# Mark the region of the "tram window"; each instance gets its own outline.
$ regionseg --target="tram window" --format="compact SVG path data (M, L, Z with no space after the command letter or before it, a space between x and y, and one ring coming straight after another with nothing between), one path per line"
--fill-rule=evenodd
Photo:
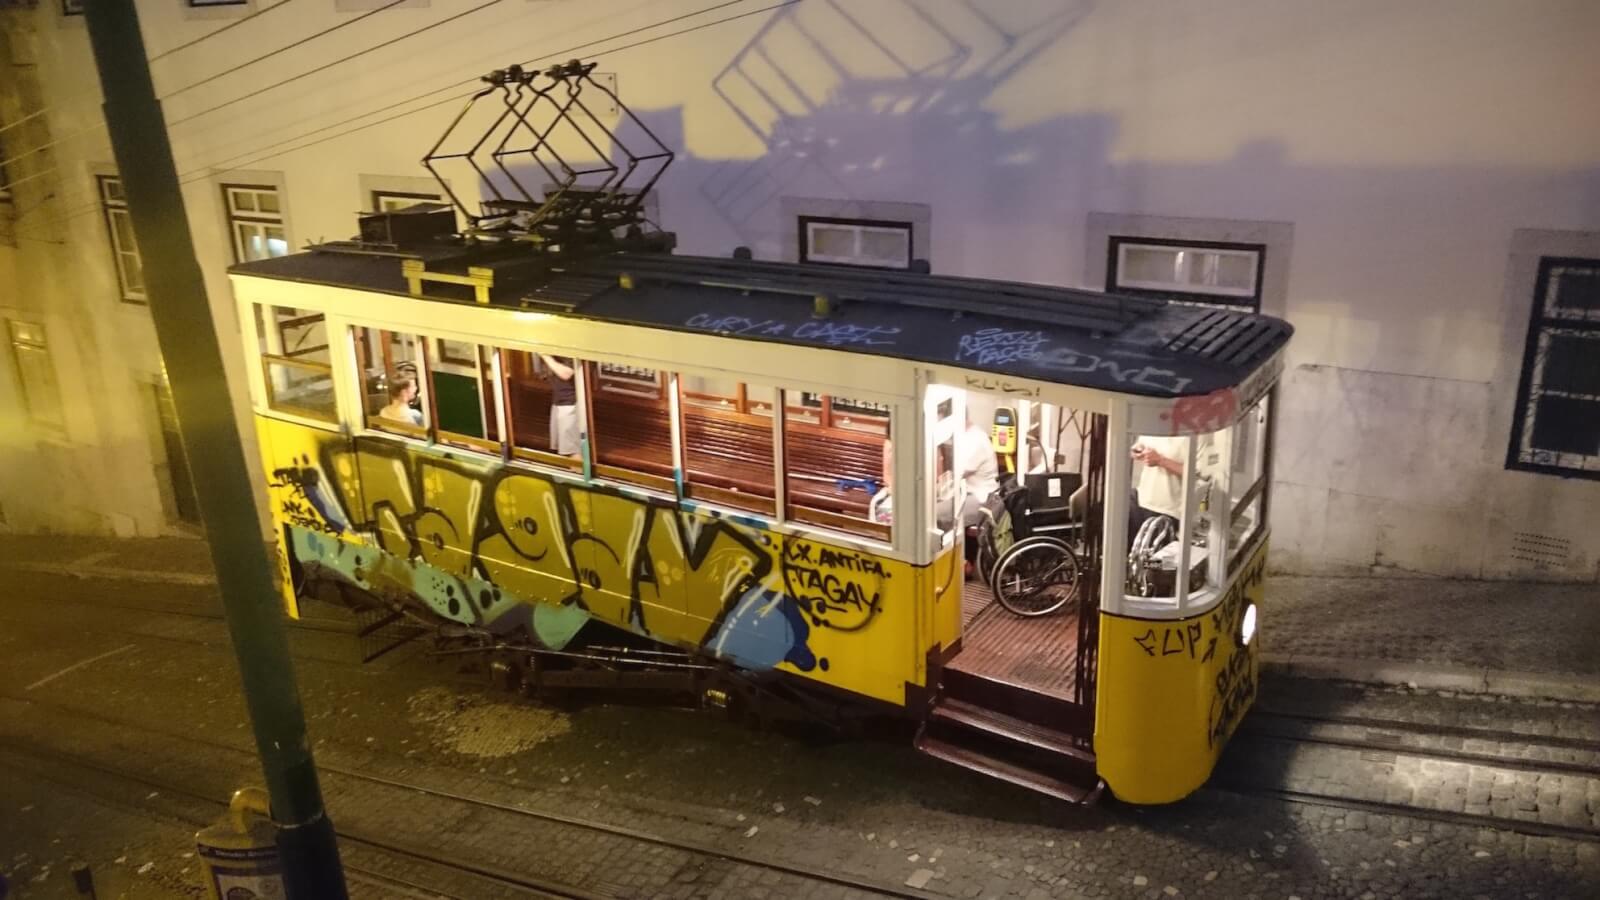
M784 392L784 465L787 518L887 541L891 533L891 524L873 518L874 496L887 485L884 447L890 435L890 412L888 406L821 395L791 390Z
M428 369L438 439L442 442L480 451L499 452L498 414L495 408L492 369L492 353L473 343L432 338L428 343L432 352Z
M526 351L500 350L505 395L507 431L512 454L518 457L573 468L581 467L581 438L583 423L578 396L578 384L583 365L570 357Z
M1232 501L1229 522L1229 570L1238 564L1241 552L1249 548L1265 524L1267 481L1267 439L1270 410L1268 398L1263 398L1235 425L1230 476Z
M1179 572L1189 554L1186 537L1190 532L1192 517L1184 515L1188 497L1183 490L1184 472L1193 462L1193 437L1138 436L1132 444L1134 498L1130 507L1129 572L1129 592L1139 596L1176 600ZM1192 583L1195 573L1191 567L1190 578Z
M680 375L678 380L684 463L684 492L691 497L771 515L776 513L774 448L772 419L777 390L709 376Z
M337 422L337 410L324 314L279 306L255 306L255 322L268 408L329 422Z
M589 432L596 474L669 492L676 490L667 373L651 369L617 364L588 362L585 374L591 415Z
M374 328L356 327L352 329L362 378L364 422L373 429L422 438L428 437L429 407L428 385L422 376L425 369L420 339L415 335Z

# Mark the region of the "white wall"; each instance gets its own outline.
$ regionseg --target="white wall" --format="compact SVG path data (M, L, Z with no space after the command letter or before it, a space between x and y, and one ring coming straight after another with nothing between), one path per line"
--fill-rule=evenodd
M792 255L783 198L923 204L932 212L927 254L935 271L1070 284L1087 283L1095 267L1087 225L1091 214L1238 220L1292 225L1285 312L1297 328L1284 389L1276 485L1275 563L1296 571L1586 579L1600 578L1600 535L1586 526L1600 504L1600 483L1503 470L1511 406L1532 290L1526 262L1558 244L1600 255L1592 232L1600 228L1600 118L1588 113L1600 76L1600 6L1580 0L1389 2L1051 2L951 0L802 3L673 37L668 34L769 5L755 0L608 41L602 39L712 5L682 0L505 2L210 113L206 109L475 6L436 0L384 12L165 101L198 245L217 302L229 253L215 183L230 168L272 173L286 186L293 242L349 236L361 177L420 175L417 162L458 107L455 101L337 138L341 132L465 92L484 70L552 53L541 65L581 54L615 75L623 99L681 155L660 188L661 218L687 252L722 254L743 243L765 259ZM155 63L158 88L166 94L354 16L327 0L304 0ZM34 13L63 94L88 89L86 41L45 4ZM180 3L140 2L152 55L216 29L220 20L190 18ZM1518 531L1570 540L1568 564L1534 570L1509 550ZM62 103L63 115L93 116L93 99ZM99 332L123 340L137 328L106 324ZM62 185L68 195L83 188L75 170ZM105 162L104 146L73 151Z

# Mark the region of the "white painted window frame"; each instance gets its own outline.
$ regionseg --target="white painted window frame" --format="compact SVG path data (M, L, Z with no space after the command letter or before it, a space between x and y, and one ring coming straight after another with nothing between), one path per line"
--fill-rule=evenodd
M119 177L111 175L100 175L96 177L121 297L123 301L142 305L148 303L146 292L141 289L135 290L129 286L128 261L130 257L139 263L141 285L143 281L143 269L142 260L135 239L132 247L124 247L120 238L117 224L120 219L126 219L128 231L132 233L131 213L122 190L122 183ZM111 190L112 186L116 186L116 197Z
M374 212L393 212L423 203L446 203L447 201L439 193L407 192L392 190L374 189L371 193L371 204Z
M844 220L821 217L802 216L800 224L803 243L802 261L882 269L909 269L914 256L914 224L879 220ZM883 260L866 257L860 252L866 234L893 234L903 237L907 249L905 261L891 264ZM820 228L847 230L853 234L857 253L848 256L815 252L815 231Z
M1117 289L1134 289L1186 295L1227 297L1254 300L1260 287L1264 254L1258 250L1213 247L1179 241L1143 242L1118 237L1116 266L1112 276L1112 286ZM1169 281L1154 281L1126 278L1123 274L1129 252L1138 250L1176 253L1180 258L1177 264L1182 266L1185 276L1192 275L1197 259L1207 256L1244 258L1250 261L1251 281L1247 287L1239 288L1175 278Z
M222 187L224 198L224 210L228 223L236 262L244 262L273 257L270 253L263 257L252 257L246 251L251 233L259 234L264 248L271 239L270 229L275 229L288 250L288 233L283 201L283 192L275 185L223 183ZM270 195L276 206L276 211L261 211L260 198ZM254 209L240 209L239 197L251 196Z

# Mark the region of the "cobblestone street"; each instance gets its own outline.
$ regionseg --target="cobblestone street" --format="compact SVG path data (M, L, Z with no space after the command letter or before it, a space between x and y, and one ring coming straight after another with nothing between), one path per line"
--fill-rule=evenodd
M1519 811L1531 823L1593 817L1593 781L1571 774L1578 791L1483 782L1465 762L1438 769L1407 759L1349 762L1324 743L1294 747L1241 734L1211 787L1173 807L1076 809L934 762L894 742L820 742L733 725L710 713L614 706L551 709L492 691L478 675L453 670L409 647L362 667L352 637L321 618L291 632L304 699L332 816L342 831L356 896L528 896L491 879L469 882L424 863L391 884L378 877L406 871L404 860L351 839L380 837L405 851L425 849L442 860L622 897L869 896L872 892L761 867L767 860L804 872L830 872L918 897L1584 897L1600 887L1600 844L1567 836L1528 834L1311 802L1259 789L1348 787L1351 796L1391 800L1402 782L1460 800L1460 811ZM74 858L91 864L108 897L198 896L189 833L217 809L71 775L76 764L138 774L214 797L259 779L223 626L210 588L16 572L0 615L6 689L0 701L0 745L10 777L0 794L0 861L23 897L72 897L67 869ZM1343 710L1432 724L1478 725L1578 742L1600 739L1593 707L1280 683L1267 686L1252 727L1283 709ZM530 812L665 835L726 856L721 860L532 818Z

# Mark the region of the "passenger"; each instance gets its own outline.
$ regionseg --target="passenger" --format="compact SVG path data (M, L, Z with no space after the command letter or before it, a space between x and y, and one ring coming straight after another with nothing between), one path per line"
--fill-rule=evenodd
M551 393L550 432L550 451L562 456L577 458L580 454L580 432L575 383L575 363L571 357L552 356L540 353L539 357L542 362Z
M379 412L379 417L420 428L424 422L421 410L411 405L418 395L418 384L415 378L410 376L398 376L389 380L388 391L389 402Z
M981 523L983 506L998 489L998 466L994 449L989 432L972 421L969 413L966 422L966 427L959 439L958 444L962 475L966 486L966 493L961 512L961 520L964 527Z

